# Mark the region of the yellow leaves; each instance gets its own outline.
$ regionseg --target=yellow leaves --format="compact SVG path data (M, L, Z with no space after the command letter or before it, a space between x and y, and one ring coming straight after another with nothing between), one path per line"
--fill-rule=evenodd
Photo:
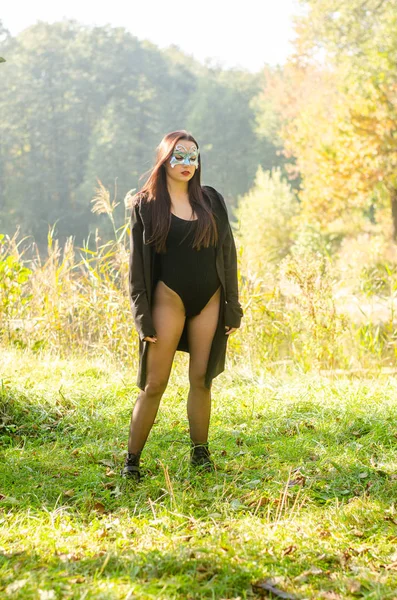
M297 62L288 64L278 80L266 90L272 95L274 106L282 112L283 124L280 133L284 141L286 157L294 157L294 164L285 167L293 173L298 172L302 179L300 195L304 215L315 218L325 227L339 217L349 223L352 211L362 215L371 201L375 205L390 201L387 193L374 198L380 188L387 192L396 185L397 145L394 126L397 121L397 104L396 85L391 78L380 80L376 77L359 80L350 69L347 63L331 72L314 66L299 64L299 55Z

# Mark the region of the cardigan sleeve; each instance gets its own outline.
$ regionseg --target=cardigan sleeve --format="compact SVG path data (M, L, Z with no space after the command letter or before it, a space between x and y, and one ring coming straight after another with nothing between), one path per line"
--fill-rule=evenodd
M243 315L243 311L239 301L238 292L237 254L235 243L230 223L228 221L227 232L223 245L223 252L225 276L226 294L225 324L230 327L239 328L240 326ZM218 193L226 209L225 201L222 196Z
M139 211L138 204L134 204L131 211L130 240L129 281L129 292L131 308L137 331L142 342L145 337L152 337L157 335L153 324L144 277L143 252L143 226Z

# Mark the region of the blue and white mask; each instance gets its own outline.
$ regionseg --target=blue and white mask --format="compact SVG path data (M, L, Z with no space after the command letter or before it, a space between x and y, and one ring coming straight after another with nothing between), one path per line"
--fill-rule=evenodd
M194 144L188 151L183 144L177 144L170 159L170 164L172 168L177 164L186 165L190 166L191 164L198 168L198 162L199 150Z

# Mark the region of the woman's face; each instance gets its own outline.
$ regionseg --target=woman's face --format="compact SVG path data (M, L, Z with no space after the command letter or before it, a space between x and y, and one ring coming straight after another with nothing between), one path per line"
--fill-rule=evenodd
M189 140L183 139L179 139L176 143L170 159L166 161L165 166L167 176L176 181L189 181L193 177L197 167L193 162L198 162L199 152L195 143Z

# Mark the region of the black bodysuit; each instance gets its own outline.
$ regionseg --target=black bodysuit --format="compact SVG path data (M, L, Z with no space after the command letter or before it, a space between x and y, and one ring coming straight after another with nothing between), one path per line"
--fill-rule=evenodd
M190 221L182 219L171 213L171 223L166 242L166 253L156 254L160 264L159 279L180 296L185 308L186 317L191 317L200 313L221 284L217 272L215 258L215 246L203 247L199 250L193 248L193 242L198 220Z

